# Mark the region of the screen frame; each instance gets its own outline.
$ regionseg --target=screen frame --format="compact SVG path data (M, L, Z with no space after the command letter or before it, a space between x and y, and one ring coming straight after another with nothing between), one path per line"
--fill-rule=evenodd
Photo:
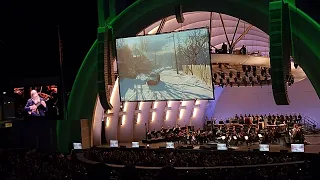
M217 145L217 150L220 151L227 151L228 149L228 147L226 143L218 143ZM223 146L227 148L225 149L219 149L219 147L218 149L219 145L225 145Z
M305 144L291 144L291 148L290 149L292 153L304 153L305 151ZM292 147L293 149L292 145L303 145L303 151L292 151Z
M77 142L73 142L73 149L76 150L82 150L83 148L82 143ZM80 144L81 145L81 149L77 149L75 148L75 144L79 145Z
M166 32L157 34L148 34L132 36L127 37L123 37L115 38L114 44L115 52L114 50L116 64L117 68L117 72L118 84L119 91L118 91L120 102L150 102L173 101L182 101L201 100L215 100L215 92L214 94L215 86L215 85L212 79L211 81L212 89L212 94L213 94L212 98L191 99L171 99L163 100L165 99L159 100L136 100L130 101L126 100L122 100L121 95L121 89L119 71L119 67L117 49L117 40L131 38L138 37L151 36L155 36L165 34L175 33L180 32L184 32L196 30L206 29L207 31L209 41L208 42L208 52L210 60L209 67L210 65L210 69L211 79L213 76L213 70L212 65L213 63L211 58L212 58L210 51L211 49L211 40L210 31L208 26L204 26L202 27L194 28L190 29L175 31Z
M57 90L57 95L58 101L57 106L59 115L53 116L48 115L44 116L31 116L24 114L20 117L15 116L15 120L64 120L65 114L66 113L63 107L64 104L63 99L64 94L61 88L63 87L59 84L55 84L47 83L47 82L42 84L38 82L34 83L32 83L24 85L9 87L8 86L7 95L9 90L11 91L10 96L12 96L13 98L15 88L22 88L23 90L24 98L27 100L31 98L30 96L30 92L32 90L36 90L32 87L39 87L56 86ZM26 101L25 100L24 105L28 102ZM46 112L46 113L47 114L49 111ZM15 98L14 101L16 100Z
M137 141L131 143L131 148L139 148L140 147L140 143ZM136 147L134 147L133 144L136 143L139 145Z
M119 146L119 141L117 140L110 140L109 143L110 148L118 148ZM110 145L112 144L111 141L116 141L117 142L117 146L115 147Z
M170 142L166 142L166 149L174 149L175 147L174 146L174 142ZM173 147L169 146L171 147L168 147L169 143L171 144L169 145L173 145Z
M262 152L270 152L270 145L268 144L259 144L259 151ZM268 151L261 150L261 146L264 145L268 146Z

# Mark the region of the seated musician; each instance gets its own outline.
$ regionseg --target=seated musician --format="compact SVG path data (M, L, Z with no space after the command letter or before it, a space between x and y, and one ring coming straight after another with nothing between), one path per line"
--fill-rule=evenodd
M300 123L302 119L302 117L300 113L299 114L297 118L297 122Z
M289 121L292 122L293 118L292 114L290 114L289 117Z
M252 122L254 124L258 124L258 118L256 117L255 116Z
M147 134L147 139L152 139L152 136L150 130L149 130Z
M166 133L169 133L170 131L170 127L168 126Z
M251 124L250 118L249 117L245 117L245 121L244 119L245 124Z
M289 117L286 113L285 117L285 121L288 122L289 121Z
M30 94L31 96L31 97L27 102L24 109L30 116L45 116L46 111L47 113L48 108L43 98L41 98L36 90L31 90Z
M260 119L264 120L264 118L266 115L264 117L261 113L260 118Z

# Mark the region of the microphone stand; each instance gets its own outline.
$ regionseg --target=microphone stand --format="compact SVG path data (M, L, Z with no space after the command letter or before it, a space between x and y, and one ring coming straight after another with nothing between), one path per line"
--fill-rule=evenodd
M62 42L60 34L60 30L59 25L57 28L58 32L59 48L60 71L60 76L61 88L62 92L61 90L62 105L62 109L64 116L64 121L67 117L66 100L65 97L65 85L64 80L63 63L63 55L62 46Z
M145 132L146 140L148 140L148 134L147 127L147 123L145 123Z

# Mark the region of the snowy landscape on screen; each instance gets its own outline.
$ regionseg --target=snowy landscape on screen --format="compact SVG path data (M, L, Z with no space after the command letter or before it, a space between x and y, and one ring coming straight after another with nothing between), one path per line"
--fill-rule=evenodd
M143 75L138 76L136 80L124 78L120 82L120 92L126 92L125 94L121 95L122 101L150 100L168 100L201 99L208 99L213 97L212 86L207 85L196 77L195 76L187 75L180 71L178 75L174 69L167 69L160 72L161 81L157 85L153 86L147 86L146 81L147 77Z
M209 40L208 29L199 29L177 32L163 34L117 39L117 61L119 78L120 94L121 101L143 101L166 100L180 100L203 99L214 99L214 93L212 85L211 67L210 66L211 60L209 50Z

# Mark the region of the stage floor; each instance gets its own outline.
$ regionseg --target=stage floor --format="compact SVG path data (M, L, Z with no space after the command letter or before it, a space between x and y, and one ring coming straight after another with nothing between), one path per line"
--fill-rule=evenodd
M309 143L309 145L305 145L305 153L317 153L317 155L320 151L320 135L308 135L310 136L306 136L306 141L310 142ZM247 146L246 145L240 146L231 146L230 148L234 149L236 151L246 151L255 149L259 149L259 144L253 144L255 145ZM278 145L270 145L270 152L279 152L282 150L287 150L289 153L291 150L291 148L286 146ZM160 147L165 147L166 145L166 143L164 142L161 142L157 143L149 144L149 148L156 149L158 149ZM131 143L123 143L119 142L119 147L122 146L126 146L127 148L131 148ZM196 150L199 149L200 151L200 146L210 147L210 145L193 145L194 148L192 148ZM183 147L190 146L191 145L181 144L175 143L175 148L177 148L179 146L185 146ZM109 144L105 144L97 147L104 148L108 148L110 147ZM141 140L139 143L140 146L146 146L148 145L144 143L143 144Z

